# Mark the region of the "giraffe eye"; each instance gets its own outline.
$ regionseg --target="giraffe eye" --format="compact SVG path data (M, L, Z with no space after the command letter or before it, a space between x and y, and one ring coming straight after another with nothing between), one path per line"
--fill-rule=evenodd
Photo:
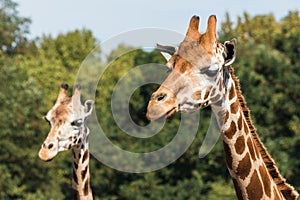
M162 94L157 95L156 100L157 101L163 101L166 97L167 95L162 93Z
M201 73L205 74L210 77L215 76L217 74L218 70L211 70L208 68L203 68L205 69L201 69L200 72Z
M72 123L71 121L71 126L75 126L78 127L82 125L82 120L80 119L76 120L75 119Z

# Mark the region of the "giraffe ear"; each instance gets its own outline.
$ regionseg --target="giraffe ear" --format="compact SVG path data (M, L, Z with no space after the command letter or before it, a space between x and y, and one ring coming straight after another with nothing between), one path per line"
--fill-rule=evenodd
M90 115L91 115L93 109L94 101L92 100L87 100L86 102L85 100L84 107L85 117L89 116Z
M224 44L225 48L224 57L225 63L224 61L224 66L229 66L235 61L236 55L236 43L237 43L236 39L232 39L231 41L226 41Z
M166 46L158 44L157 43L156 50L157 48L168 62L170 59L177 50L179 48L175 46Z

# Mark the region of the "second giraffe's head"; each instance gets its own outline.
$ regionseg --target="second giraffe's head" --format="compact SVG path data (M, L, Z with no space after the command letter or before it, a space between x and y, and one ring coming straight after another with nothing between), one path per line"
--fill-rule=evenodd
M147 117L151 120L157 119L166 116L170 116L176 112L193 112L215 103L219 101L224 91L229 77L228 68L235 60L236 52L236 40L227 41L223 44L218 42L216 39L216 16L209 16L206 33L200 34L198 30L199 24L199 16L192 16L185 38L178 48L158 45L158 48L167 60L167 67L172 71L157 91L153 93L149 102L147 110Z
M74 93L72 97L67 96L68 84L62 84L60 88L59 94L55 104L50 110L44 118L49 123L51 127L50 131L41 148L39 152L39 156L41 160L48 161L52 159L56 156L58 152L71 149L75 147L80 148L80 145L82 145L86 139L84 135L88 130L84 123L87 116L91 114L93 106L93 100L87 100L82 106L80 98L80 86L76 85Z

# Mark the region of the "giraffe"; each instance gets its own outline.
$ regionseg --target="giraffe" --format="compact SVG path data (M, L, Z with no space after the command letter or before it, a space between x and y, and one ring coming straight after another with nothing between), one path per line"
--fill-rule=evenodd
M44 161L51 161L59 152L72 149L73 161L72 165L73 169L72 186L74 194L74 199L83 200L89 200L93 199L92 192L90 185L89 162L89 154L88 139L89 131L85 121L87 116L91 115L93 104L93 100L86 100L83 106L81 103L80 96L80 86L76 84L74 93L72 97L67 96L68 84L62 84L60 88L59 94L55 104L50 110L44 118L50 125L51 129L39 152L40 159Z
M259 199L268 200L289 199L297 199L298 195L297 191L290 185L286 181L281 175L274 161L261 141L251 120L250 113L240 89L239 81L234 74L234 68L230 65L234 62L236 55L236 40L227 41L223 44L218 42L216 38L216 15L209 16L206 32L202 34L198 31L200 19L198 16L193 16L190 21L186 36L177 49L167 46L158 46L167 60L166 66L172 71L158 89L152 95L147 108L147 115L148 119L153 120L160 118L167 118L171 116L176 112L183 112L190 113L204 108L210 106L217 120L217 124L221 133L225 154L226 165L234 184L236 195L239 200L244 199L256 200Z

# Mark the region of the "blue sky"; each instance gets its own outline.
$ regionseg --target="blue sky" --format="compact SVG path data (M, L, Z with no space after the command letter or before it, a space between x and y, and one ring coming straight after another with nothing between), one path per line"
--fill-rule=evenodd
M218 18L218 27L220 27L220 23L225 17L225 13L228 12L233 20L238 16L242 16L243 12L246 11L252 16L260 14L266 14L273 13L277 20L287 15L289 10L300 10L300 0L254 0L248 1L228 0L224 1L218 0L185 0L181 1L171 0L151 0L153 1L145 0L80 0L15 0L19 5L18 9L21 16L31 18L32 22L30 29L31 32L30 39L45 34L50 34L55 37L58 33L65 33L77 29L85 28L91 30L96 38L100 41L106 40L123 32L146 27L153 27L173 30L184 34L186 30L190 17L195 14L200 15L202 22L201 28L203 32L207 19L210 14L216 14Z

